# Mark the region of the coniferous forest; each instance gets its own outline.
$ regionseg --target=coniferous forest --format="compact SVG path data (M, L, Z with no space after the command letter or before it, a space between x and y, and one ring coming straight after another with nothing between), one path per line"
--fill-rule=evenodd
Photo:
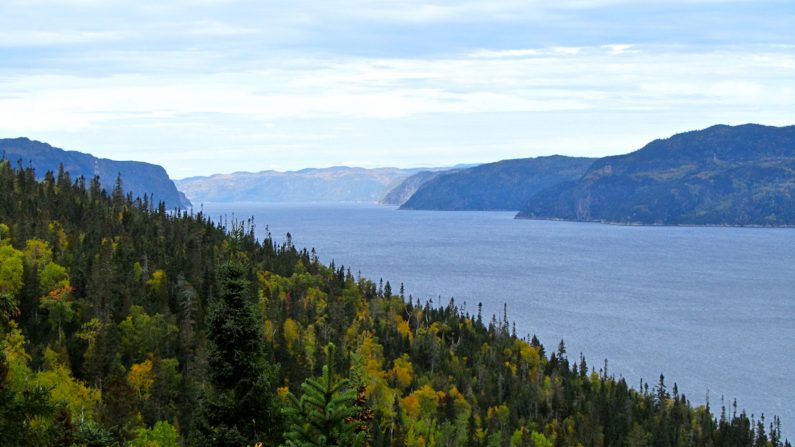
M563 342L551 347L516 336L506 316L485 318L454 303L421 303L403 295L401 288L355 276L348 267L321 264L314 252L270 239L256 240L252 221L215 223L202 213L168 211L164 204L123 194L120 181L112 191L103 191L98 180L73 179L62 170L37 181L32 169L15 168L5 161L0 162L0 445L9 446L565 446L788 446L777 418L751 417L735 406L695 406L661 375L655 383L630 384L611 375L607 366L568 356Z

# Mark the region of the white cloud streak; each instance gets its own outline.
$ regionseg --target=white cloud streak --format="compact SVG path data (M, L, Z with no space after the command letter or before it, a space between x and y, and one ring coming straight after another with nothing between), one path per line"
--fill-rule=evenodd
M647 50L630 55L611 47L528 49L497 52L478 51L464 57L435 60L411 59L350 59L346 61L316 61L314 69L292 69L290 64L241 72L163 76L142 74L114 75L100 78L50 75L7 77L2 85L6 97L0 100L0 128L10 131L80 130L110 122L134 118L146 121L191 121L193 113L256 117L262 120L317 117L403 118L422 114L445 113L541 112L574 110L625 111L720 106L747 107L751 106L780 107L795 103L789 79L795 78L795 56L785 53L750 54L722 52L684 54Z
M754 28L754 39L748 39L716 12L751 5L747 1L675 0L638 3L625 0L394 1L334 0L320 4L302 2L206 1L136 2L116 0L0 1L0 135L26 135L116 158L136 157L162 163L184 176L222 168L210 158L218 151L229 151L227 170L251 168L251 159L282 166L338 164L346 160L367 160L377 164L440 164L444 162L475 161L558 152L595 154L633 149L649 138L716 123L761 122L780 125L794 122L795 45L781 30L795 13L779 0L753 4L759 11L782 9L767 31ZM671 16L656 19L645 10L683 11L682 20L703 16L722 24L697 35L681 34L683 42L666 42ZM704 34L731 36L717 44L705 43ZM628 12L623 22L605 10ZM586 39L573 39L571 31L593 34ZM616 39L600 37L614 32L607 25L620 28Z

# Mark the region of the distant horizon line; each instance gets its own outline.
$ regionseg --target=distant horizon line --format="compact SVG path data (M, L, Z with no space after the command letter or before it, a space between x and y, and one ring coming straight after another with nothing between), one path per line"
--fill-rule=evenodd
M626 152L618 152L606 155L596 156L569 155L558 153L520 157L505 158L494 160L475 162L460 162L450 165L441 164L436 166L428 165L412 166L386 165L374 165L370 166L350 164L333 164L326 166L311 166L299 168L281 168L276 167L254 171L237 170L230 172L215 172L208 174L197 174L172 178L169 173L169 178L175 182L200 178L209 178L221 176L244 175L255 175L268 173L285 174L292 174L304 171L317 171L337 169L388 170L413 171L440 171L454 169L465 169L504 161L552 157L591 158L595 160L601 158L628 154L641 149L653 141L667 139L677 135L709 129L715 127L736 127L751 126L774 127L782 128L795 126L795 124L789 124L780 126L750 122L735 125L720 123L697 129L691 129L678 132L666 137L659 137L647 142L642 146ZM116 162L133 162L144 163L162 167L168 173L168 169L161 164L143 160L109 158L95 155L91 152L74 149L65 149L42 140L25 136L18 136L14 137L0 137L0 141L5 140L24 140L40 143L67 152L75 152L85 154L101 160L106 160ZM5 160L5 150L0 154Z

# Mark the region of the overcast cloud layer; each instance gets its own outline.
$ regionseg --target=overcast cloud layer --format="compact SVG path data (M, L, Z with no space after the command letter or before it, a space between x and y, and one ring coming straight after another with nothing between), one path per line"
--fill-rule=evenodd
M109 158L142 160L164 165L173 178L239 170L292 169L346 164L364 166L436 166L560 153L597 156L628 152L655 138L719 123L795 124L795 2L726 0L418 1L177 1L165 2L100 0L0 1L0 137L24 136Z

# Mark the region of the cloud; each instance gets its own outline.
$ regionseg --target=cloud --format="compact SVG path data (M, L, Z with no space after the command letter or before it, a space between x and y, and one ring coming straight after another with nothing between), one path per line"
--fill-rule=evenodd
M435 60L350 58L344 61L316 59L311 67L307 61L219 73L135 74L98 77L29 75L7 78L0 99L0 128L26 130L78 130L115 121L132 119L184 126L197 121L196 114L256 117L264 122L279 118L347 117L393 119L427 114L532 112L594 110L647 110L709 106L717 101L724 105L782 107L794 100L787 80L795 77L795 56L785 52L755 53L710 52L684 53L635 47L631 58L614 58L626 54L627 45L581 48L547 48L499 51L481 50L459 57Z
M469 54L471 58L486 59L521 58L532 56L567 55L573 56L578 54L583 49L579 47L567 47L557 46L557 47L526 49L494 50L478 50Z
M56 31L14 30L0 29L0 47L58 47L89 43L106 42L118 40L122 37L122 33L110 31L68 31L64 30Z
M622 0L527 1L409 0L378 2L361 0L297 1L193 1L135 2L124 0L0 1L0 134L30 136L116 158L136 157L162 163L186 175L211 169L238 170L259 162L298 167L295 163L338 164L346 160L370 160L374 163L435 164L424 159L479 161L540 152L582 153L588 145L626 150L650 137L718 122L765 121L775 125L794 121L795 37L789 31L794 12L782 1L678 0L641 2ZM230 151L223 164L209 162L219 150Z
M532 56L539 56L545 53L540 49L525 49L503 50L488 50L482 49L471 53L469 57L486 59L509 58L518 58Z
M617 55L625 53L632 49L633 45L629 44L613 44L609 45L603 45L602 48L609 50L611 54Z

